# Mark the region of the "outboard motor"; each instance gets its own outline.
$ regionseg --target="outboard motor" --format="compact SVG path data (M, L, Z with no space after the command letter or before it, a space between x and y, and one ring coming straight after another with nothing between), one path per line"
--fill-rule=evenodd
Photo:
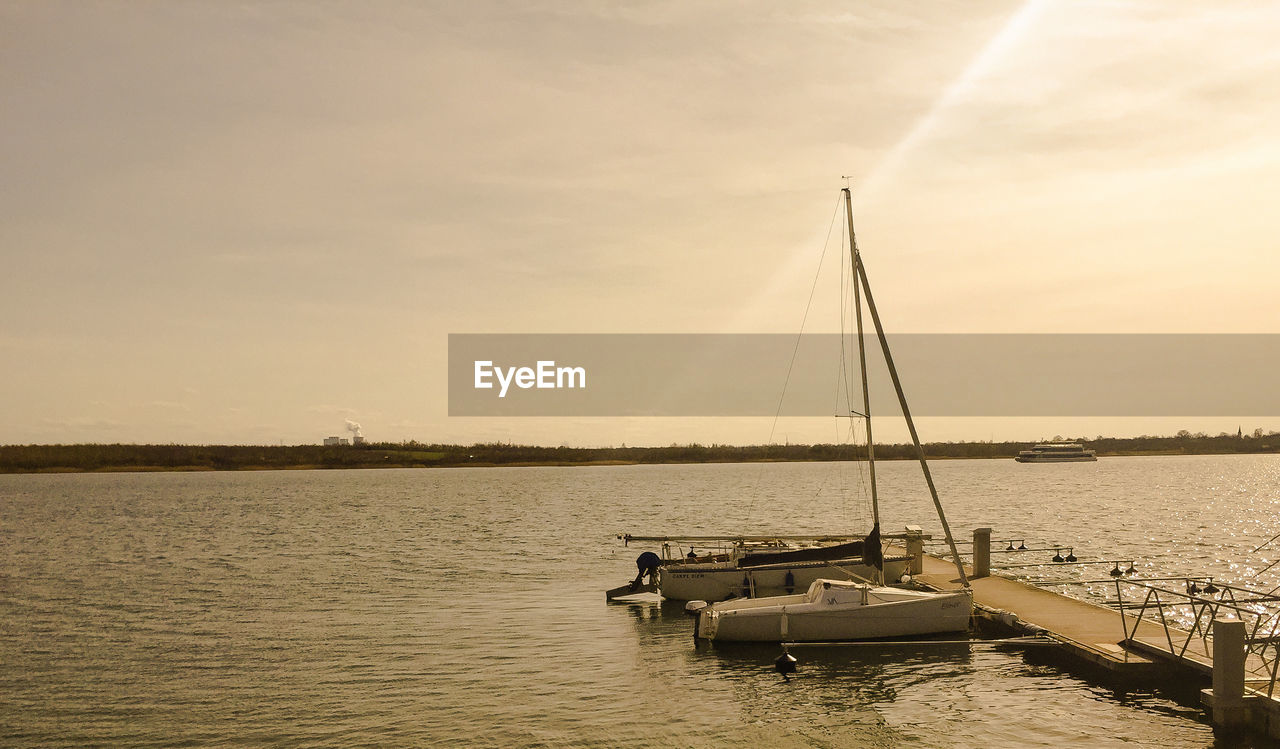
M640 587L643 578L647 576L650 583L656 583L658 569L661 565L661 559L656 553L649 551L645 551L637 558L636 563L638 570L637 576L630 586L633 590Z

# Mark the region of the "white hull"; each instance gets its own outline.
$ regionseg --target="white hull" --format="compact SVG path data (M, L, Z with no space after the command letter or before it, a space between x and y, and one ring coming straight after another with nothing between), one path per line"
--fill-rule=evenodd
M968 629L972 611L971 591L936 593L862 585L825 579L817 581L803 594L717 603L702 609L698 616L696 636L715 641L770 642L814 642L879 639L964 631Z
M1054 443L1037 445L1030 450L1021 451L1014 459L1018 462L1031 463L1080 462L1097 461L1096 452L1076 443Z
M665 565L659 570L659 593L666 599L683 601L698 600L714 602L738 598L755 598L784 595L808 589L813 582L819 579L853 580L855 576L870 580L874 579L875 569L853 560L834 560L828 563L798 563L788 566L738 568L734 562L684 563ZM884 576L886 581L898 581L906 571L909 560L889 558L884 560Z

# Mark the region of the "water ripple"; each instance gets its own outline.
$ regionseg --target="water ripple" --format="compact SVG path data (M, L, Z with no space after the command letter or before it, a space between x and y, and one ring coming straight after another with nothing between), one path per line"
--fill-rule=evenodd
M633 577L639 547L623 548L613 532L848 532L869 528L866 504L837 490L860 486L851 463L565 468L0 476L0 744L214 746L228 745L719 746L746 742L772 746L1205 746L1213 740L1199 710L1155 693L1103 690L1015 649L931 645L905 649L805 648L798 678L783 683L771 669L775 647L696 647L681 607L649 602L605 605L601 591ZM1146 574L1212 574L1222 581L1280 585L1279 547L1247 553L1280 529L1280 461L1270 456L1103 459L1094 464L1023 466L1010 461L945 461L933 469L955 529L989 526L1034 545L1065 544L1081 558L1130 559ZM916 523L938 533L925 485L908 463L887 463L880 472L886 528ZM1105 568L1027 568L1027 578L1089 580ZM1115 590L1104 582L1072 588L1073 594L1103 598Z

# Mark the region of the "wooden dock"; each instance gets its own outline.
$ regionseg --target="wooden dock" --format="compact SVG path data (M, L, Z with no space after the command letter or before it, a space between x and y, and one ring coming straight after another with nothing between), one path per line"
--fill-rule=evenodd
M1190 633L1120 612L999 576L971 577L971 568L966 568L974 598L975 616L1023 632L1037 632L1060 643L1063 653L1075 660L1125 680L1142 681L1163 678L1206 680L1212 678L1215 689L1221 688L1223 674L1215 671L1214 642L1202 632ZM1232 658L1237 675L1227 678L1238 682L1234 688L1229 687L1222 693L1236 696L1223 700L1210 689L1201 690L1202 703L1213 712L1214 724L1232 728L1248 727L1274 738L1280 738L1280 694L1269 696L1270 678L1260 678L1275 665L1244 651L1244 627L1240 625L1239 654ZM913 579L939 591L961 586L953 562L926 554L921 557L922 572Z
M1142 678L1154 671L1164 670L1164 663L1125 645L1125 630L1118 611L1065 596L1025 583L998 576L970 578L977 614L987 620L1024 631L1036 631L1062 644L1066 653L1091 665L1101 667L1119 676ZM960 586L954 563L927 554L922 557L923 572L915 577L917 581L936 589L954 589ZM1159 625L1126 617L1130 629L1137 623L1140 635L1164 638L1164 629Z

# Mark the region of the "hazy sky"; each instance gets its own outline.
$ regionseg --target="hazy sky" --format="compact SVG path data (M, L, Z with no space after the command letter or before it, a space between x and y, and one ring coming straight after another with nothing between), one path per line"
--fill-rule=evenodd
M372 440L467 441L497 439L555 444L764 442L770 424L756 420L448 419L446 408L446 336L452 332L796 332L845 174L855 190L859 238L888 328L903 332L1280 332L1280 214L1280 4L1145 2L546 2L33 2L0 0L0 405L0 442L315 442L357 420ZM1012 438L1237 426L1172 418L1163 423L938 421L925 438ZM793 441L815 437L797 423L778 432Z

